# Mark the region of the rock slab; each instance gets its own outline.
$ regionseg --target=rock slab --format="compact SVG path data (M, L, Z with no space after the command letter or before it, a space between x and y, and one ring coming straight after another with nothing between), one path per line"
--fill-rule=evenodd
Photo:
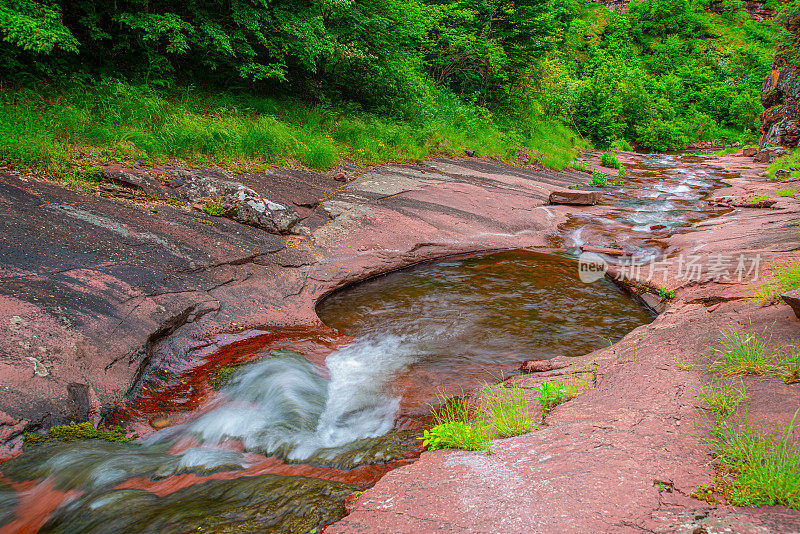
M555 191L550 194L549 199L549 204L589 205L596 205L602 198L604 192L598 191L570 190L565 190L563 191Z

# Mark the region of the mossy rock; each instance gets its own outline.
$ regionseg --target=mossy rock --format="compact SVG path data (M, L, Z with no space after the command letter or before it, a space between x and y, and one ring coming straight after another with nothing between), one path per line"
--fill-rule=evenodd
M345 470L351 470L361 466L382 464L407 457L408 453L415 450L423 432L416 430L404 430L406 431L391 432L383 436L358 440L339 448L329 449L323 449L300 463L321 467Z
M289 476L263 475L229 480L212 480L183 489L163 497L159 497L145 490L116 490L88 494L59 509L40 532L45 533L79 532L83 533L132 532L174 533L193 532L252 533L259 532L314 532L344 516L344 500L346 496L364 487L312 478Z
M83 440L95 439L112 442L128 442L133 441L137 436L136 435L128 436L126 431L122 428L117 426L111 425L107 427L102 426L97 428L90 422L77 423L73 421L68 424L51 427L46 434L25 433L24 438L25 445L42 443L50 441L69 442Z

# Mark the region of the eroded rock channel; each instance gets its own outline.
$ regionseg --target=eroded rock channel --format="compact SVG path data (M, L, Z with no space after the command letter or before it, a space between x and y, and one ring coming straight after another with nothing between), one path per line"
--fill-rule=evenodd
M106 532L110 529L152 531L221 530L302 532L320 528L342 517L344 497L371 486L387 471L415 460L420 451L417 439L432 402L515 372L520 361L585 354L621 339L629 330L652 321L652 314L604 278L588 285L578 281L575 254L588 245L612 252L604 255L611 264L626 254L662 255L667 247L659 240L696 221L725 212L702 201L724 174L678 158L640 159L625 186L610 190L609 205L582 209L579 215L544 207L529 226L501 217L507 233L479 231L444 243L423 243L430 257L407 254L405 264L444 254L513 246L537 247L557 254L518 250L453 258L395 271L330 294L316 307L323 324L217 333L186 363L175 366L165 359L163 377L149 367L130 398L105 418L143 433L136 443L79 442L36 445L1 465L0 522L19 531ZM414 196L427 188L442 187L450 208L427 213L416 203L400 204L396 211L422 213L435 228L431 235L444 235L442 217L474 192L445 164L439 165L440 181L432 173L391 194ZM320 288L333 288L364 275L325 276L327 267L307 271L297 296L316 280ZM522 207L517 195L525 180L512 175L499 195ZM370 218L369 210L356 212L336 199L342 212L336 218ZM336 223L327 223L317 237L323 240L336 233ZM366 263L361 275L381 271L380 262ZM369 237L358 244L358 252L370 251ZM381 188L379 180L363 190Z
M369 486L380 473L418 455L417 430L424 426L429 403L435 403L438 395L452 395L514 371L520 361L589 352L616 340L653 317L607 280L588 286L579 283L574 259L526 251L511 251L492 255L449 260L391 273L331 295L317 308L323 321L356 339L330 352L323 366L316 366L297 351L275 350L234 370L216 396L179 425L170 427L130 445L88 441L71 444L39 445L3 465L4 476L16 484L43 479L66 498L42 530L46 531L106 532L109 527L150 531L229 528L266 529L289 532L316 529L341 517L344 496ZM214 503L212 510L201 506L204 499Z

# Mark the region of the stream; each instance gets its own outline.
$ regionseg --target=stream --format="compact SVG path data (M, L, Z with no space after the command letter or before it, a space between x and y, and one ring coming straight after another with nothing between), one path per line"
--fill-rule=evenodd
M602 215L572 216L553 239L560 255L521 250L448 259L389 273L344 289L323 299L316 308L320 319L340 334L295 330L269 333L233 344L214 355L222 364L200 366L164 396L182 400L143 398L140 407L156 406L165 413L182 412L158 430L131 443L90 440L68 443L52 442L26 448L23 454L0 465L0 524L16 532L313 532L343 517L345 496L372 486L384 473L419 457L419 432L429 424L430 405L514 373L521 361L585 354L619 340L632 329L652 321L653 315L605 278L587 285L579 281L575 255L581 245L615 247L643 256L664 254L663 237L719 212L701 200L718 185L722 176L683 156L642 157L630 167L624 185L608 189L611 210ZM213 389L206 385L222 365L235 364Z

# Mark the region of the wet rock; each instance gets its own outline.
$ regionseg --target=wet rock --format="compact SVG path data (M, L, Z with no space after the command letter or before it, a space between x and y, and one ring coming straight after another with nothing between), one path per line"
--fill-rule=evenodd
M358 488L353 485L295 476L262 475L231 480L212 480L185 488L163 497L144 490L127 489L88 494L60 508L40 532L75 532L104 534L108 532L181 532L202 531L227 532L315 532L344 516L343 500Z
M352 442L342 447L321 450L301 463L318 467L333 468L343 470L351 470L361 466L381 464L407 457L418 445L421 432L417 430L408 430L404 431L392 432L379 437L362 439Z
M558 363L551 360L529 360L522 363L518 369L522 374L527 374L550 371L567 367L568 363Z
M553 191L549 197L549 204L556 204L583 205L595 205L600 201L604 193L600 191L568 190Z
M15 518L15 510L17 506L18 500L16 493L12 487L0 481L0 528Z
M800 319L800 289L797 289L784 293L781 296L782 300L792 308L796 316Z
M623 250L615 248L590 245L584 245L580 247L582 252L587 252L600 253L616 257L629 256L632 254Z
M67 389L71 419L77 422L88 421L90 418L91 407L90 403L89 388L86 384L76 383L72 382L67 385Z
M238 452L219 449L188 449L178 454L167 454L171 444L166 442L145 446L138 442L129 443L88 439L69 443L51 442L26 446L22 454L0 465L2 474L15 481L21 481L51 478L59 489L65 490L74 489L85 491L112 487L128 479L138 477L160 480L179 474L190 473L205 476L217 472L242 470L243 459Z

